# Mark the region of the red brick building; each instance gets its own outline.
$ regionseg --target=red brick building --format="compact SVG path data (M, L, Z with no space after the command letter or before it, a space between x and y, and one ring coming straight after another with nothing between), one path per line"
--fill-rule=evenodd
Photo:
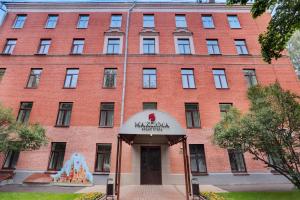
M187 137L187 151L192 177L198 177L202 184L235 184L281 182L287 182L280 176L274 175L262 163L252 160L251 155L222 149L212 144L213 127L232 105L246 112L249 105L246 95L247 87L257 83L265 85L279 81L284 88L300 94L299 82L288 57L284 56L270 65L262 61L257 36L264 31L270 18L268 14L254 20L251 16L249 6L236 6L228 7L223 4L187 3L77 3L6 3L7 14L0 29L0 47L2 51L0 58L1 77L0 90L0 99L2 104L12 109L18 120L33 123L38 122L46 128L50 143L39 150L22 152L9 152L3 157L1 165L3 169L13 169L16 173L13 181L20 184L30 174L40 172L57 172L74 152L83 155L90 170L93 174L95 184L104 184L108 176L114 177L116 167L117 139L122 124L137 113L147 118L132 118L143 123L165 114L167 126L162 124L148 127L144 124L135 125L135 131L153 131L153 134L140 134L130 141L131 145L123 142L121 171L123 184L184 184L184 176L183 147L181 143L169 146L170 140L159 133L172 128L170 124L182 127ZM247 176L234 176L242 173Z

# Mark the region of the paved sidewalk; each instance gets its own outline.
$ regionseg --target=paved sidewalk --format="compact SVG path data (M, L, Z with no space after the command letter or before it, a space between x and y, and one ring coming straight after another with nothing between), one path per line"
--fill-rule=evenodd
M229 185L219 185L218 187L222 189L226 190L230 192L277 192L281 191L282 192L286 191L290 191L294 189L294 186L291 184L287 184L283 183L281 184L251 184Z
M139 186L131 185L129 186L123 186L120 191L121 193L120 200L185 200L185 194L180 187L181 186L169 185L162 185L158 186L154 185L143 185Z
M183 185L129 185L127 186L121 186L121 192L122 194L124 190L125 193L132 193L137 192L140 190L149 190L150 193L154 187L155 188L159 190L164 190L168 191L172 188L178 192L184 194L185 194L185 186ZM74 193L81 193L96 192L100 192L105 193L106 191L106 186L104 185L97 185L90 187L86 187L79 190ZM211 185L200 185L200 191L211 192L227 192L227 191L218 187Z
M121 189L121 200L151 200L155 199L164 200L184 200L186 199L185 194L185 186L183 185L133 185L129 186L122 186ZM226 191L214 186L210 185L201 185L200 188L201 191L222 192L226 192Z

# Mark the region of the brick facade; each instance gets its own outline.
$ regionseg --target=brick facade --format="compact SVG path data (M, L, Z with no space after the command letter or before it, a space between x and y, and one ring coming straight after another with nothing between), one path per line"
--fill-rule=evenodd
M13 109L13 113L17 116L21 101L33 101L33 106L30 116L30 123L38 122L46 127L50 143L38 151L21 152L17 165L16 170L29 170L46 171L48 166L51 142L67 142L65 160L69 159L72 153L79 152L84 155L91 171L94 172L96 148L96 143L112 143L111 162L111 172L115 172L117 134L120 126L124 54L119 55L107 55L103 54L105 32L109 30L110 18L112 14L122 14L122 26L120 30L123 36L123 53L124 53L127 10L131 5L126 3L117 8L113 3L110 10L107 4L96 3L94 9L81 8L82 4L50 4L49 9L45 6L34 3L17 4L12 3L8 5L8 14L0 30L0 49L4 47L7 38L14 38L18 40L12 55L0 55L0 68L6 68L6 72L0 84L0 100L4 105ZM214 146L211 141L212 137L212 128L220 119L219 103L231 103L246 113L249 105L246 95L247 85L242 69L255 69L258 82L263 85L267 85L277 80L284 88L300 94L299 82L287 55L271 64L264 63L260 54L260 47L257 39L259 34L264 31L270 16L267 14L253 20L248 8L237 7L229 8L207 4L194 6L187 6L176 4L169 4L163 5L138 3L131 14L128 41L128 58L124 116L124 121L134 114L142 110L142 102L157 102L157 109L168 113L179 121L182 127L186 128L185 110L184 103L199 103L201 129L186 129L189 144L204 144L207 168L208 173L231 173L230 165L227 151ZM186 14L188 29L192 34L195 51L195 55L176 55L174 42L175 20L175 14ZM140 55L140 34L143 29L143 17L145 13L155 14L155 30L159 36L159 55ZM99 111L101 102L115 102L114 128L99 128ZM61 128L55 127L59 102L73 102L70 128ZM180 152L180 145L175 145L169 148L169 159L171 174L182 174L183 170L182 156ZM143 68L157 68L157 89L143 89ZM215 89L212 71L215 67L225 69L228 82L229 89ZM106 89L102 87L103 83L104 69L110 67L117 68L117 83L115 89ZM196 89L183 89L181 79L181 68L190 68L194 69ZM63 85L67 68L79 68L79 76L76 89L64 89ZM270 171L262 163L252 160L251 155L245 154L246 167L249 173L262 172L266 173ZM28 89L26 86L31 68L43 68L39 85L37 89ZM124 145L122 162L122 173L128 173L132 171L131 146ZM70 55L73 38L85 38L84 54L80 55ZM218 39L222 55L207 55L206 39ZM40 41L44 38L50 38L52 41L48 56L35 55ZM238 56L234 44L234 39L246 39L249 55ZM213 14L215 29L204 29L201 20L201 14ZM88 29L76 29L78 14L90 14ZM44 29L48 14L59 14L59 19L55 29ZM28 14L23 29L12 29L17 14ZM229 14L237 15L241 25L241 29L230 29L227 20ZM57 7L57 11L52 10Z

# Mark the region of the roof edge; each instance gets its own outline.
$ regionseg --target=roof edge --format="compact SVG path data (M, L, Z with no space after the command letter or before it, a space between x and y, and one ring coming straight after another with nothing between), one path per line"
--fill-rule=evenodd
M125 9L131 7L132 2L123 1L125 2L3 2L7 7L9 9L49 9L53 8L66 9L93 9L116 8L121 8ZM212 9L218 9L225 10L229 9L240 10L251 10L251 5L235 5L229 6L224 3L205 3L183 2L136 2L135 9L145 9L149 8L156 9L196 9L194 10L207 8Z

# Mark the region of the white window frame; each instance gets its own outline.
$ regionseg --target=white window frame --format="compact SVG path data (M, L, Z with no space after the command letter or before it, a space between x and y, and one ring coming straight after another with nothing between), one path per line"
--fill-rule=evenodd
M155 68L143 68L142 71L143 80L142 87L144 89L157 89L158 78L157 75L157 69ZM152 75L155 75L155 85L154 88L151 84L151 79L150 81ZM155 74L151 73L153 74L149 74L149 72L145 74L144 72L147 70L155 70ZM145 83L145 75L148 75L149 77L149 81L147 85Z
M234 39L234 44L236 48L237 54L240 55L249 55L249 52L246 40L244 39ZM243 45L239 44L236 44L239 42L243 42Z
M108 54L107 51L108 39L120 39L120 44L119 53L117 54L111 54L114 55L122 54L123 50L123 36L105 36L104 39L103 54Z
M79 55L84 53L85 43L85 39L83 38L74 38L72 42L71 50L71 54L75 55ZM83 42L82 44L75 44L75 41L82 41L80 42L84 41ZM82 51L78 51L79 47L78 49L78 46L82 45ZM75 46L77 46L76 48L76 52L75 50Z
M59 17L59 15L55 14L49 14L47 18L46 23L44 28L47 29L55 29L58 23ZM51 17L57 17L55 23L53 27L49 26L48 25L49 22Z
M175 25L177 29L187 29L188 26L186 16L185 14L175 14ZM177 17L182 17L185 19L180 21L180 22L184 23L183 27L180 23L178 23Z
M223 54L221 52L220 43L219 45L219 40L217 39L206 39L206 44L208 55L219 55ZM216 42L216 45L215 44L213 45L208 45L209 40L211 42ZM209 50L209 46L213 46L213 52L210 52ZM218 49L218 53L216 52L215 51L214 45L215 46L217 46Z
M146 39L154 39L155 41L155 54L159 54L159 36L140 36L140 54L144 54L144 53L143 48L143 40ZM146 55L152 55L150 54L145 54Z
M122 22L123 18L122 14L112 14L110 18L110 28L114 29L118 29L116 28L120 29L122 26ZM111 26L114 24L112 19L114 19L112 18L116 16L120 16L121 17L120 21L120 25L118 26Z
M233 14L229 14L231 15L227 15L227 22L231 30L232 29L241 29L242 28L240 20L238 16L239 15ZM237 21L239 26L234 26L236 25L233 26L232 27L229 19L231 17L236 17Z
M14 21L12 28L15 29L20 29L24 28L24 26L26 22L27 18L27 14L17 14ZM19 17L25 17L25 18L21 26L19 27L16 26L18 21Z
M194 68L183 68L182 67L181 72L182 88L185 89L196 89L196 84L195 75ZM191 75L189 72L189 74L185 72L185 73L182 71L191 71L192 73ZM187 86L185 86L184 81L186 79Z
M226 72L226 70L225 69L215 68L213 69L212 70L213 78L216 90L217 89L229 89L229 83L228 78ZM215 73L215 71L222 71L225 73L221 74L219 73ZM225 78L224 81L225 79L225 83L224 86L222 81L223 79L221 77ZM217 82L216 80L217 78Z
M48 54L49 52L49 50L51 46L52 40L50 39L40 39L40 43L38 49L37 54L44 55ZM42 42L46 42L44 41L49 41L49 44L43 45L42 46ZM48 47L46 46L49 45ZM44 46L43 48L41 47Z
M77 25L76 28L79 29L87 29L89 25L90 17L90 15L88 14L79 14L78 17L77 21ZM80 26L81 18L82 17L88 17L88 19L84 21L87 21L85 25L85 26L80 27L82 26Z
M190 44L191 54L195 54L195 50L194 46L193 37L191 36L174 36L174 40L175 50L176 54L183 55L190 55L188 54L181 54L178 47L178 42L177 44L178 39L189 39Z
M143 14L143 28L148 28L152 29L155 28L155 15L153 14ZM147 25L147 23L145 23L144 17L148 15L149 16L153 16L153 27L152 25L150 26Z
M202 28L203 27L205 29L215 29L215 25L213 15L209 14L205 14L201 15ZM210 27L205 27L205 22L204 24L203 18L205 18L206 17L210 17L211 18L212 26Z

